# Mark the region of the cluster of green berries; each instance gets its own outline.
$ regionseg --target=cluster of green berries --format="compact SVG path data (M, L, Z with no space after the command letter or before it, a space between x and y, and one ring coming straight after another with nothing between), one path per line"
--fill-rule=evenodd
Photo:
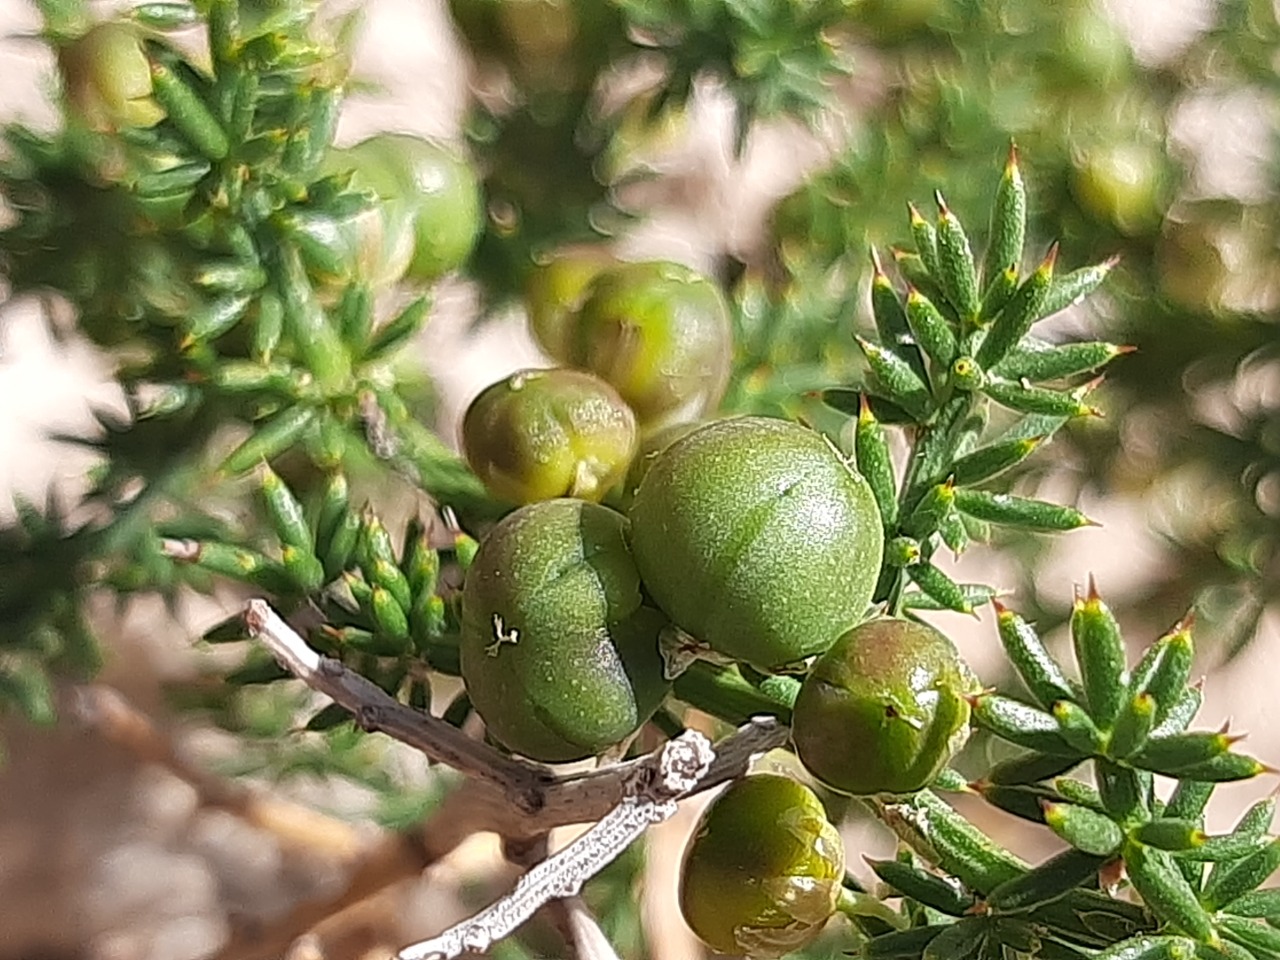
M499 522L482 541L463 585L460 665L470 698L493 739L514 752L546 763L577 760L614 751L629 740L668 697L681 664L671 652L689 650L743 665L756 675L805 673L793 715L794 748L815 778L848 794L911 793L930 783L965 737L975 680L947 638L917 621L873 617L872 601L884 558L884 522L868 482L823 435L790 421L759 417L690 422L713 408L723 390L729 353L727 311L715 286L685 268L665 263L618 264L602 256L577 254L554 261L535 273L530 292L530 320L540 344L566 367L520 372L482 393L465 416L463 432L469 462L496 495L526 503ZM836 907L843 874L842 848L813 791L786 777L756 775L731 788L708 813L688 854L682 895L687 919L716 950L776 956L813 938ZM717 909L716 885L750 893L750 916Z

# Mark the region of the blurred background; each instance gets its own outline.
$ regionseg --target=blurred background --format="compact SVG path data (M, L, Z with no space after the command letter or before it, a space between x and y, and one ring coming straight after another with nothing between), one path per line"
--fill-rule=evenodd
M729 410L784 413L840 429L811 392L854 380L860 362L850 332L869 322L869 249L908 242L905 201L926 205L937 188L977 236L1011 140L1016 142L1030 193L1030 248L1036 256L1059 239L1066 269L1120 257L1101 293L1049 321L1041 336L1132 344L1093 397L1106 416L1076 422L1011 482L1021 491L1077 502L1100 525L1057 539L1002 539L955 562L957 578L999 584L1014 606L1059 640L1075 588L1092 573L1135 644L1148 642L1193 607L1209 727L1230 718L1257 756L1280 765L1280 701L1274 691L1280 654L1280 240L1280 26L1271 0L1059 0L857 0L823 26L820 46L774 23L769 51L733 16L699 24L676 16L687 4L550 0L370 0L362 5L353 66L360 85L341 117L342 143L382 130L412 131L467 146L483 173L490 221L469 267L437 288L432 322L410 353L430 381L438 432L452 444L461 412L479 389L516 368L546 363L525 333L518 294L535 253L605 236L625 255L679 259L721 278L738 302L739 354ZM89 596L90 623L104 650L103 682L116 692L66 702L57 726L6 723L0 782L0 960L172 960L375 956L437 930L491 899L514 877L491 838L477 837L421 877L395 843L439 799L440 783L409 750L352 733L290 738L301 692L252 692L229 703L198 694L227 660L192 639L237 607L236 595L191 596L176 602ZM97 430L93 409L120 407L109 358L82 339L51 336L44 305L17 298L0 307L0 519L12 520L14 493L41 502L51 486L73 504L94 454L49 437ZM696 809L686 810L592 886L588 894L623 956L676 960L701 956L674 910L675 869ZM0 120L50 127L54 59L35 36L40 17L24 0L0 0ZM1004 680L989 611L976 618L937 615L988 684ZM1219 791L1209 824L1219 828L1275 784L1269 778ZM847 828L851 864L893 849L886 834L853 816ZM555 936L534 930L526 943L495 948L495 957L554 956ZM1013 822L974 808L1024 854L1041 855ZM385 856L366 889L352 881L371 848ZM680 22L681 45L668 44L663 27ZM697 71L671 51L696 50Z

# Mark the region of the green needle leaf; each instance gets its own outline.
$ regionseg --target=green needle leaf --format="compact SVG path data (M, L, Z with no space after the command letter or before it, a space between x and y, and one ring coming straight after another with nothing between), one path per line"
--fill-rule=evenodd
M1138 826L1131 831L1130 836L1135 842L1172 852L1189 851L1204 845L1207 839L1197 820L1170 818L1165 817Z
M1164 737L1174 735L1185 731L1200 709L1203 696L1201 689L1197 686L1188 686L1182 693L1164 719L1150 734L1154 737Z
M406 654L410 649L410 633L406 610L387 589L381 586L374 586L371 591L369 603L379 634L396 643L398 651Z
M1271 888L1247 893L1232 902L1230 909L1233 915L1240 917L1263 919L1274 925L1280 925L1280 888Z
M996 591L987 584L964 583L959 586L971 608L976 608L992 600ZM903 598L903 608L909 610L938 610L949 609L927 594L920 591L908 591Z
M1144 745L1154 725L1156 713L1156 703L1154 697L1144 692L1125 700L1114 724L1108 748L1110 755L1121 760L1128 757Z
M1277 805L1277 797L1273 795L1257 802L1249 808L1237 823L1232 835L1263 836L1270 828L1273 821Z
M188 350L192 344L208 342L214 340L231 330L245 313L252 302L251 294L234 293L222 296L202 304L192 312L186 326L187 333L179 349Z
M1080 764L1080 759L1032 752L1002 761L994 766L987 774L984 781L998 785L1024 785L1059 777Z
M974 721L1003 739L1025 748L1066 757L1076 757L1082 754L1064 738L1057 719L1053 715L1016 700L995 694L982 694L973 698L971 703Z
M313 546L313 534L307 521L301 504L276 472L264 464L260 481L264 505L275 532L282 544L311 554Z
M961 515L952 510L945 515L940 522L939 533L944 544L958 557L966 550L970 542L969 532Z
M1109 727L1118 715L1127 687L1125 648L1118 624L1109 609L1101 600L1091 577L1086 597L1076 597L1071 617L1071 632L1076 659L1081 671L1086 703L1091 715L1100 727Z
M312 408L296 404L279 413L262 425L255 427L254 431L243 443L230 453L220 466L218 471L225 475L234 476L243 473L263 461L272 459L296 444L313 421L316 413Z
M1189 615L1151 647L1135 669L1130 686L1135 693L1140 691L1149 694L1154 701L1154 721L1157 726L1164 721L1184 694L1194 659L1194 649L1190 629L1192 621Z
M944 608L956 612L969 614L973 612L972 604L962 587L931 563L924 561L907 566L907 573L922 591Z
M891 456L885 431L873 413L864 394L860 399L860 406L855 426L854 445L855 460L859 471L871 487L886 531L896 530L898 507L896 484Z
M1089 854L1106 857L1112 856L1124 841L1123 831L1110 817L1089 808L1068 803L1045 803L1043 807L1043 821L1061 838L1075 848Z
M981 324L988 324L999 315L1018 287L1019 270L1013 266L1008 266L993 277L984 294L981 309Z
M936 532L944 517L951 511L955 501L955 489L951 481L936 485L928 490L912 512L902 523L902 531L918 540L923 540Z
M871 290L873 314L881 343L892 352L901 357L922 382L927 380L927 373L920 350L917 346L908 323L908 319L898 295L884 271L877 251L872 247L873 274Z
M927 275L933 281L941 283L939 266L937 233L934 228L913 204L908 203L909 225L916 251Z
M424 296L415 300L393 319L375 332L365 353L365 358L370 360L384 357L398 347L406 342L420 330L427 319L431 304L430 298Z
M164 541L162 545L165 554L178 562L194 564L213 573L228 577L267 591L289 595L297 592L292 578L280 564L255 551L234 545L211 541L200 542L188 541Z
M1031 336L1027 336L990 370L992 374L1013 381L1026 380L1033 383L1063 379L1099 369L1117 357L1132 352L1135 348L1098 341L1054 345Z
M857 341L867 359L868 363L886 398L900 406L921 421L927 419L931 405L930 393L924 381L911 365L898 354L858 336Z
M1164 816L1177 819L1191 819L1199 821L1215 788L1213 783L1183 779L1178 784L1165 807Z
M1021 617L998 601L994 601L999 636L1006 653L1029 691L1043 707L1050 708L1056 701L1073 699L1075 694L1068 680L1047 650L1034 628Z
M969 240L960 222L948 208L941 192L935 192L935 199L939 212L936 231L937 243L937 277L948 298L966 324L976 322L980 307L977 274Z
M1088 384L1084 390L1067 393L989 378L981 389L996 403L1018 412L1061 417L1098 416L1100 412L1083 402L1079 394L1088 392L1093 386Z
M1135 770L1108 760L1094 758L1095 771L1100 797L1107 812L1118 822L1127 825L1149 819L1152 779L1149 773Z
M1008 813L1034 823L1044 823L1043 804L1061 801L1061 797L1044 787L1025 784L1017 785L1005 785L993 783L988 780L976 782L973 786L986 802Z
M1043 443L1044 437L1010 439L975 451L957 460L952 471L952 477L956 486L971 486L993 478L1023 461Z
M975 905L976 899L972 893L964 890L956 881L937 876L914 865L895 860L880 861L868 859L867 863L880 879L905 896L952 916L962 916Z
M1179 775L1179 771L1198 766L1226 754L1232 744L1239 739L1221 731L1187 733L1166 737L1152 737L1132 759L1133 765L1168 775Z
M987 892L1025 871L1023 862L1001 847L930 791L924 790L900 802L882 806L884 819L905 841L930 854L928 858L945 872L979 894Z
M906 306L906 315L910 330L916 342L940 369L946 370L958 355L958 342L949 322L929 299L913 286L908 291Z
M1108 857L1090 854L1078 849L1072 849L1063 852L1023 875L1006 882L991 892L986 901L989 908L1003 912L1031 909L1056 899L1095 876Z
M1103 736L1087 711L1072 700L1062 700L1053 704L1051 711L1058 724L1064 738L1075 748L1089 755L1098 753L1102 748Z
M921 956L921 960L967 960L978 952L986 941L989 925L985 919L971 918L955 923L941 933L926 946Z
M1057 278L1041 306L1041 316L1047 317L1081 301L1100 286L1110 272L1119 261L1119 257L1112 257L1102 263L1082 268Z
M1016 269L1021 262L1025 237L1027 200L1025 186L1018 162L1016 146L1011 144L1007 160L996 193L992 209L988 246L985 254L982 275L988 287L1000 272L1011 266Z
M296 248L288 244L282 244L278 252L283 280L282 288L285 325L297 349L311 371L322 391L328 392L346 386L351 374L351 357L336 328L325 315L317 300Z
M990 327L976 354L976 360L983 369L990 369L1000 362L1022 339L1042 315L1042 307L1052 281L1054 267L1058 249L1055 243L1038 267L1023 283L1004 306Z
M158 62L151 62L153 92L157 102L167 111L168 118L196 151L207 158L215 161L224 159L231 148L225 132L198 94L170 68Z
M1254 758L1242 754L1227 753L1202 763L1178 769L1175 776L1214 782L1228 782L1250 779L1264 773L1274 772L1271 768Z
M1218 941L1212 919L1169 853L1165 851L1131 842L1125 845L1124 856L1127 873L1135 889L1152 912L1165 923L1177 930L1201 942L1213 944Z
M1280 932L1267 924L1231 916L1219 918L1218 927L1222 934L1245 948L1256 957L1271 957L1280 956Z
M1235 863L1216 865L1206 882L1201 899L1207 910L1219 910L1231 907L1236 900L1258 887L1280 867L1280 838L1272 840L1263 850Z
M957 490L955 494L955 508L968 516L993 523L1018 527L1024 529L1050 532L1072 530L1093 524L1088 518L1073 508L1038 500L1023 498L1007 494L997 494L972 490Z

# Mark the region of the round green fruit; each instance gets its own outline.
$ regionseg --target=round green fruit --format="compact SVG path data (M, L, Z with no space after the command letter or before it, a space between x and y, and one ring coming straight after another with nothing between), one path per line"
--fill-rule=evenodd
M766 958L780 957L813 941L837 908L844 874L844 852L838 833L828 819L815 793L784 775L757 774L732 783L706 810L685 853L679 894L682 911L691 929L716 952Z
M613 385L647 426L677 419L695 419L718 404L728 383L732 348L729 312L721 293L713 283L683 265L667 262L625 263L599 274L578 314L570 344L569 363L592 370Z
M524 300L531 330L538 343L549 356L561 363L571 364L573 360L572 340L579 311L589 292L592 282L607 268L617 266L617 261L601 246L585 246L562 252L549 261L534 268L526 284Z
M1077 162L1072 182L1073 191L1084 208L1098 219L1111 222L1124 234L1135 234L1159 223L1163 173L1159 151L1142 143L1118 142L1088 151Z
M559 499L526 506L508 515L484 538L469 569L462 597L461 673L472 702L493 738L514 752L544 762L563 762L594 756L628 739L650 717L668 691L657 637L668 621L660 612L643 604L640 580L626 542L626 519L613 510L578 500Z
M636 492L630 511L635 559L650 595L678 626L717 651L767 670L790 664L827 649L839 636L864 618L878 577L883 553L882 523L869 485L820 434L785 420L747 417L709 423L672 444L653 462Z
M588 372L560 369L521 371L487 388L472 402L463 419L462 436L466 457L473 470L496 496L519 504L568 496L597 502L623 478L638 447L636 417L611 386Z
M411 239L411 250L404 276L428 284L465 264L483 227L483 207L479 181L469 164L458 154L443 145L408 134L377 134L339 153L338 161L355 168L354 185L374 191L384 203L388 235L397 240L406 230Z
M635 494L648 471L666 449L672 444L705 424L698 422L677 422L665 426L641 437L639 449L632 462L624 480L619 501L627 510L633 502Z
M165 117L165 112L153 98L151 69L143 45L143 35L136 26L124 22L104 22L95 26L82 36L60 48L58 52L68 103L89 128L105 132L131 128L145 128L153 126Z
M911 793L929 785L967 737L970 709L967 697L978 691L978 683L952 643L934 628L914 621L886 618L869 621L845 633L815 664L802 685L792 713L793 740L800 759L811 773L833 789L855 795Z

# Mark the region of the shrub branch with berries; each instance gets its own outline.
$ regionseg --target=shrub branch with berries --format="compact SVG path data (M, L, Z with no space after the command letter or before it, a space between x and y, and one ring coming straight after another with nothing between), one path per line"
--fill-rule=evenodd
M252 641L227 690L271 692L295 677L332 700L304 720L332 764L342 730L382 731L465 775L431 815L436 857L482 829L536 851L555 825L595 823L580 839L534 864L514 891L460 926L400 952L408 960L485 950L553 901L583 912L582 889L687 795L728 784L705 811L686 852L679 900L687 922L713 951L767 958L802 949L826 931L869 960L1044 957L1048 960L1269 960L1280 955L1280 895L1260 887L1280 864L1272 798L1253 806L1228 834L1206 834L1204 812L1215 786L1266 772L1227 731L1199 731L1190 620L1178 624L1130 663L1117 622L1090 582L1071 613L1072 668L988 584L959 582L934 561L1004 527L1049 534L1091 522L1071 506L1009 494L991 482L1033 455L1072 419L1096 415L1087 398L1123 345L1041 340L1034 326L1096 290L1114 261L1061 271L1057 246L1029 265L1026 192L1014 151L997 183L982 260L940 193L934 219L909 206L910 248L871 257L873 332L861 337L862 373L820 389L830 436L794 420L735 412L759 289L728 289L675 262L619 262L605 245L548 228L550 255L523 258L504 286L524 290L532 331L558 368L521 371L480 394L462 424L463 461L425 425L430 392L397 367L397 353L428 317L428 285L466 263L485 226L478 177L457 152L401 134L334 149L349 23L324 21L302 0L150 2L102 23L76 3L45 0L46 38L57 49L65 126L52 136L9 127L0 190L14 217L0 234L0 262L14 295L58 293L76 307L76 329L116 356L129 417L103 416L89 523L69 530L59 511L20 504L20 522L0 539L0 608L10 629L0 645L0 694L34 721L52 720L52 684L94 670L96 650L81 602L90 591L178 593L236 580L260 597L203 636L208 645ZM589 77L538 72L539 51L499 43L492 51L541 93L573 102L630 43L662 51L671 70L655 115L707 70L734 73L741 139L756 114L808 108L839 60L823 32L844 14L842 3L809 4L789 72L748 56L777 25L761 4L618 4L580 26L612 31ZM969 613L989 603L1022 697L987 690L922 611ZM1053 832L1066 850L1032 866L998 844L941 798L963 792ZM870 864L880 885L862 888L827 811L853 802L897 834L900 855ZM952 766L973 727L1015 750L974 780ZM510 38L516 6L456 3L463 30ZM392 478L421 509L403 525L355 494ZM760 753L791 749L795 776L750 771ZM193 23L208 28L202 57L173 40ZM434 706L432 676L460 677L461 693ZM493 269L502 240L490 221L479 248ZM510 188L497 146L486 189ZM565 775L554 764L594 758L597 770ZM500 140L521 118L489 116ZM231 523L225 505L240 504L251 520Z

